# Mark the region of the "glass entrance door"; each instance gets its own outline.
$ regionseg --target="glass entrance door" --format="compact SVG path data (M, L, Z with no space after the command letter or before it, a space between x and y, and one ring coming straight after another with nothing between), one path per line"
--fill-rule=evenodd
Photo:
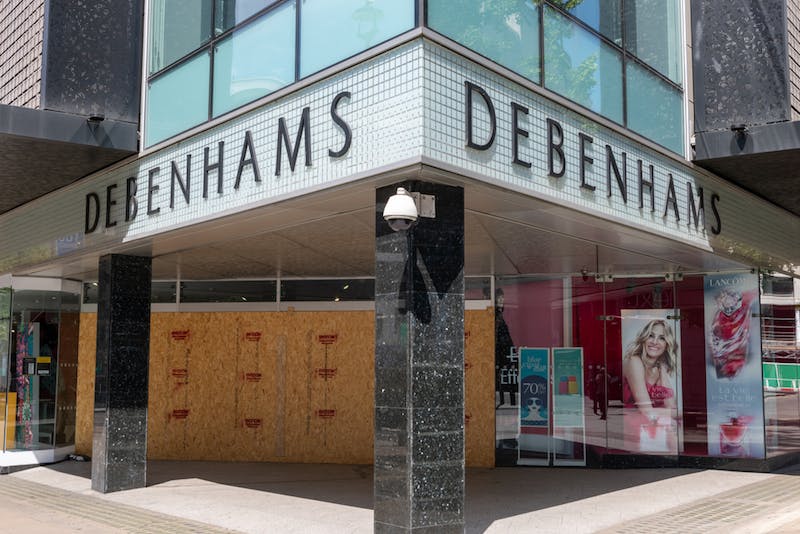
M676 463L679 452L683 450L682 435L680 345L680 311L676 306L675 283L660 277L616 278L604 284L605 312L601 318L605 341L605 365L609 377L606 387L608 416L607 425L607 453L632 453L673 458Z
M74 446L79 311L80 303L78 284L55 280L12 278L12 287L0 291L0 314L5 331L0 326L0 337L4 338L6 351L0 351L2 396L3 454L29 453L36 452L35 461L55 461L54 450ZM18 460L3 456L3 466L36 462Z

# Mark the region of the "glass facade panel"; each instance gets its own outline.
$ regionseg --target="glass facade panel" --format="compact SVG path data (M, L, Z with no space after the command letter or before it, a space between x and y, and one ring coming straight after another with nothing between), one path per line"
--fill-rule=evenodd
M0 452L7 448L7 442L5 438L6 424L7 420L13 422L14 412L15 407L8 404L9 378L9 373L10 365L9 356L11 325L11 288L4 287L0 289L0 441Z
M684 154L683 105L683 98L681 93L666 82L633 61L628 61L626 65L627 105L627 115L629 128L679 154Z
M761 306L762 364L767 455L771 456L796 451L797 437L800 433L800 345L798 341L798 320L800 320L800 310L796 309L797 296L794 292L794 278L764 274L761 277Z
M625 45L627 50L678 84L682 84L683 70L681 35L681 9L679 0L625 0L624 5L625 35Z
M374 279L329 279L325 280L281 280L281 302L326 301L338 302L343 301L374 301L375 284Z
M430 27L471 49L533 81L539 83L540 78L539 23L539 11L537 6L529 0L513 0L509 2L486 2L478 9L472 0L428 0L427 22Z
M230 29L254 15L261 10L278 2L278 0L216 0L215 13L215 34L220 34Z
M41 450L74 443L75 431L75 410L77 387L77 370L79 299L77 294L49 291L22 290L13 292L11 316L12 336L7 364L8 372L5 413L6 418L4 446L6 450Z
M217 116L272 92L293 82L295 66L295 8L293 3L288 3L272 11L223 40L215 47L214 69L213 115Z
M176 303L176 282L152 282L151 287L151 303Z
M574 16L618 45L622 46L622 23L621 0L583 0L578 2L567 0L555 0L554 4L568 11Z
M181 303L240 302L276 302L276 282L268 280L246 281L227 281L218 280L214 281L186 281L181 283Z
M149 65L149 72L153 73L160 70L193 51L211 38L211 22L212 0L154 0L150 2L149 49L150 60Z
M210 60L208 51L202 51L197 56L161 75L149 83L147 102L146 144L150 145L201 123L208 119L209 92L209 76Z
M496 415L496 465L552 465L601 464L608 467L662 465L677 465L680 456L759 459L793 450L798 432L800 381L797 335L769 338L778 316L793 317L794 299L782 293L770 307L762 306L764 341L763 375L765 400L762 406L762 339L758 329L758 278L747 271L686 276L676 282L662 275L561 276L541 275L496 279L495 309ZM777 309L785 303L785 313Z
M545 86L550 89L618 123L623 124L622 87L622 55L596 37L550 7L546 7L544 13L545 67Z
M414 0L375 0L368 2L361 0L342 0L335 2L328 0L301 0L300 9L301 46L300 57L300 76L304 77L389 39L414 27L415 4Z

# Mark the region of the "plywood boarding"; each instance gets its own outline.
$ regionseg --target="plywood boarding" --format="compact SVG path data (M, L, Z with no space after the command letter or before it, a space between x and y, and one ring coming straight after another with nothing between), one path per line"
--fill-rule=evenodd
M358 463L373 462L374 336L374 314L370 311L355 312L276 312L158 313L152 315L148 418L148 457L152 459ZM493 335L491 311L467 312L466 370L467 376L467 465L491 466L493 446ZM77 452L91 455L94 352L96 332L95 314L83 314L81 320Z
M94 390L94 386L96 358L96 313L81 313L78 347L78 368L76 406L76 425L75 446L76 454L91 455L92 449Z
M494 467L495 433L495 388L494 379L495 375L494 346L494 316L493 307L485 310L469 310L465 312L465 444L467 465L477 467Z

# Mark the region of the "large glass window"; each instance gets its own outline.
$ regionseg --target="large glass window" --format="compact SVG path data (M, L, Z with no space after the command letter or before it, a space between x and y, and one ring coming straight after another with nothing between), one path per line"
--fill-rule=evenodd
M11 298L12 303L10 326L10 353L5 358L4 401L3 412L6 418L4 447L6 451L25 451L51 449L56 446L74 444L75 430L75 402L77 387L77 366L79 311L79 297L76 293L36 290L15 290ZM1 304L7 313L8 290L6 288ZM2 320L8 325L8 317Z
M680 2L676 0L625 0L625 45L627 50L650 65L676 83L682 83L682 71L681 20Z
M621 47L622 39L621 0L581 0L577 2L573 0L560 0L552 3L566 10L574 16Z
M301 39L300 70L301 78L382 42L414 27L414 2L391 0L341 0L334 2L327 0L302 0L300 16Z
M509 2L485 2L476 9L473 0L439 0L429 2L427 21L430 26L448 37L538 83L540 76L539 29L539 16L538 9L534 3L528 0L513 0Z
M278 0L216 0L215 13L215 34L218 35L228 30L241 23L261 10L273 4L277 3Z
M147 117L146 141L149 145L185 130L206 120L208 116L209 79L210 59L208 52L202 52L198 55L150 82L149 86L146 117Z
M684 149L683 128L683 99L680 91L634 61L628 61L626 65L627 109L628 127L641 134L678 153L682 153Z
M211 38L211 24L212 0L153 0L150 5L150 56L149 69L151 73L158 71L196 49Z
M287 3L241 29L219 43L215 49L214 72L213 115L217 116L272 92L293 82L295 66L294 56L295 38L294 30L295 14L294 4ZM261 61L252 61L254 57L261 58Z
M620 53L552 8L545 8L544 26L545 50L545 87L563 95L578 103L619 123L623 123L622 100L622 58Z
M685 151L685 126L683 116L683 46L681 3L677 0L507 0L501 2L462 0L427 0L426 22L429 27L457 42L557 93L642 135L679 154ZM624 73L629 77L624 91Z
M147 109L145 116L145 145L150 146L297 81L298 77L304 77L387 40L414 27L416 19L415 0L217 0L153 0L150 6ZM298 24L303 32L297 40Z

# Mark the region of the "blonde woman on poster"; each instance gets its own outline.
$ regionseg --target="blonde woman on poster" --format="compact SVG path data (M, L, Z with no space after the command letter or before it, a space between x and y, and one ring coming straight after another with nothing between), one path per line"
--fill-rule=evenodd
M625 426L625 443L628 450L640 452L658 452L677 455L677 405L676 382L678 355L678 344L674 331L666 319L649 319L636 333L632 341L628 343L623 356L623 398ZM630 323L633 318L627 318Z

